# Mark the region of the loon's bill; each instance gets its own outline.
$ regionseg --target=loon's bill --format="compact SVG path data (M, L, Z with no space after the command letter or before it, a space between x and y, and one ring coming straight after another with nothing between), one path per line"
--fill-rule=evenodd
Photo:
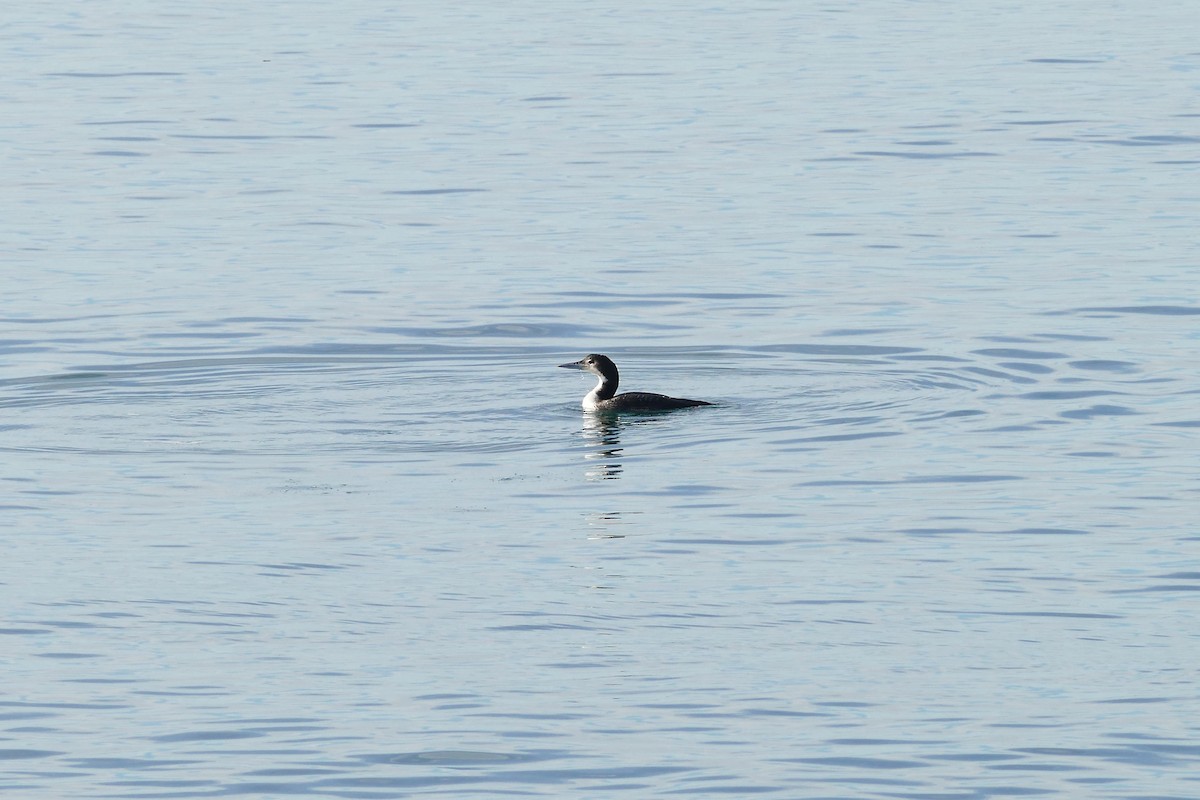
M617 395L616 391L619 385L619 373L613 361L605 355L589 354L579 361L558 366L564 368L581 370L597 375L599 379L597 386L582 399L582 408L586 411L614 411L647 412L664 411L682 408L713 405L704 401L670 397L665 395L645 392L630 392Z

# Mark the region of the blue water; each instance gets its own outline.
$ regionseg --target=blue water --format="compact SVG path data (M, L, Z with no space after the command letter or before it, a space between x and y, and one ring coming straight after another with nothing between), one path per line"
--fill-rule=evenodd
M1193 798L1200 794L1198 443L1197 217L1200 212L1200 64L1193 3L932 4L881 0L839 5L594 7L576 4L148 3L30 5L0 33L4 305L0 306L1 789L17 798L529 797ZM623 387L715 402L668 415L592 419L578 408L592 381L555 367L593 351L615 358Z

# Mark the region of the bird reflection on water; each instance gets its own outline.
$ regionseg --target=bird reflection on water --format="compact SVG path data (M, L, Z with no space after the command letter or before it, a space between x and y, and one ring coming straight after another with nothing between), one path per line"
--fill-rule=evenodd
M603 415L584 414L583 435L590 451L583 458L593 462L585 473L588 480L614 480L620 477L623 470L621 459L622 447L620 441L620 430L623 424L619 417Z

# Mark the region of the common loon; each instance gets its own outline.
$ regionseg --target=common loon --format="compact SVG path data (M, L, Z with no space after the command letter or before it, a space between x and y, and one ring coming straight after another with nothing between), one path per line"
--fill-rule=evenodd
M610 411L649 412L662 411L690 407L713 405L704 401L669 397L661 394L641 392L632 392L615 395L619 382L619 373L613 361L605 355L590 354L577 362L559 365L563 368L583 370L599 376L599 381L595 388L582 399L582 407L585 411L602 412Z

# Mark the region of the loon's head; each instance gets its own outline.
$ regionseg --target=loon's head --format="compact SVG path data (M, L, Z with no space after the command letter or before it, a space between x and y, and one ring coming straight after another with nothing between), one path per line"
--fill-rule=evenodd
M618 370L613 361L605 355L597 354L589 354L579 361L566 364L558 365L562 368L576 369L589 372L598 376L604 381L616 382L618 378Z

